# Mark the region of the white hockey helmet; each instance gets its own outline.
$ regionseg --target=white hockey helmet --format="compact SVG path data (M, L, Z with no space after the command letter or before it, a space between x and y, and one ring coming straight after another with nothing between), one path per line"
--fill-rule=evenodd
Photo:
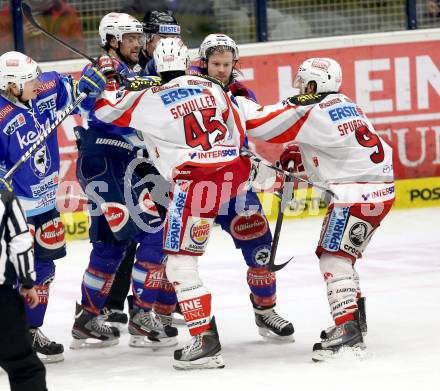
M294 84L294 88L299 88L301 94L305 93L308 83L312 81L316 82L317 86L317 93L330 92L338 92L342 83L342 71L340 65L335 60L328 58L309 58L300 65Z
M171 37L169 38L162 38L158 43L154 51L153 56L157 72L159 73L170 71L184 71L188 68L189 60L187 47L179 37Z
M37 79L41 72L41 71L37 63L32 59L23 53L14 51L10 51L0 56L0 90L6 90L9 83L15 83L22 92L25 82Z
M219 47L226 47L231 49L233 56L233 60L239 60L239 51L237 45L234 40L233 40L228 36L224 34L211 34L206 36L199 48L199 55L201 59L207 60L208 54L209 49Z
M130 15L125 13L109 13L102 18L100 22L99 29L99 34L101 38L102 45L105 45L107 42L107 35L114 36L118 42L122 42L122 38L124 34L134 33L143 34L143 28L142 23Z

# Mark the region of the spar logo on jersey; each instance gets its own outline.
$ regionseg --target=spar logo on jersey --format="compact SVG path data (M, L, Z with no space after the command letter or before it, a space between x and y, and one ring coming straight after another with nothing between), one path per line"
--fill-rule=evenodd
M230 226L230 230L233 237L238 240L250 240L258 238L264 235L268 230L268 224L266 218L258 212L252 213L247 212L247 213L240 215L235 216L232 220Z
M49 111L49 114L52 121L56 118L56 94L52 94L45 98L38 101L37 105L37 109L40 114L42 114L47 111Z
M149 215L156 217L160 217L156 205L152 199L151 195L148 189L144 189L141 193L139 197L139 203L141 210Z
M327 112L332 122L336 123L343 122L348 120L357 118L364 117L363 111L357 106L353 104L340 104L333 107L329 110Z
M207 241L209 237L211 224L208 220L204 219L200 219L193 224L192 225L190 229L190 237L191 239L196 245L200 246L204 245Z
M18 129L26 124L26 122L24 114L20 113L14 117L3 127L3 131L6 135L10 136L11 135Z
M49 150L47 146L43 146L32 155L30 162L31 169L38 178L45 178L46 174L50 169L52 160Z
M180 247L180 239L182 228L182 219L184 207L187 199L190 181L176 181L174 192L174 196L173 200L170 205L168 213L168 218L164 249L175 252L179 251Z
M344 232L346 226L349 209L348 207L346 208L334 208L328 219L327 225L322 242L321 246L329 251L335 252L339 251Z
M59 249L65 246L65 234L64 227L59 217L54 218L45 223L35 231L35 240L41 247L52 250Z
M162 92L158 93L165 107L173 104L177 102L181 102L192 98L196 96L204 94L204 88L200 86L185 86L187 87L182 87L170 89Z
M58 171L56 171L49 176L42 178L39 183L35 185L31 185L30 188L32 192L33 197L36 198L40 197L48 191L52 189L57 187L59 183L59 180Z
M127 222L129 218L129 212L127 208L123 205L119 203L113 202L109 202L101 204L101 209L107 221L112 232L118 232L124 227Z
M227 157L233 157L238 155L237 149L224 149L220 150L201 152L197 152L189 153L190 160L199 159L197 160L215 159Z

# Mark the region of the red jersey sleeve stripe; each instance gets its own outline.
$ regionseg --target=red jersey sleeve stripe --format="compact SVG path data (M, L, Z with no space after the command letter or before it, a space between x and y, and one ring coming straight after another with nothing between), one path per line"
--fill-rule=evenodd
M292 126L286 130L286 131L279 135L273 138L266 140L267 142L274 143L283 143L287 142L292 141L294 140L301 129L301 128L307 119L311 111L311 109L310 109Z
M286 106L286 107L271 113L264 117L256 119L248 120L246 122L246 127L248 130L256 128L268 122L279 115L292 108L291 106Z
M122 127L130 127L131 120L133 112L139 103L140 99L142 98L144 94L143 93L139 95L139 96L133 103L131 107L126 111L125 110L124 114L117 119L112 122L115 125Z

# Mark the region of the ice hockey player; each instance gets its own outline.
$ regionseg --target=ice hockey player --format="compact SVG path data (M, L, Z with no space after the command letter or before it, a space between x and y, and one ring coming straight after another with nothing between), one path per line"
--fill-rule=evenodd
M77 172L78 179L90 201L91 226L89 231L92 248L89 264L83 276L81 304L77 304L74 324L72 330L73 341L70 348L111 346L119 342L119 332L117 328L107 325L99 314L104 306L117 269L126 254L127 250L132 251L131 242L138 244L135 263L132 270L133 300L129 323L130 347L162 347L176 344L177 329L171 326L171 314L175 307L176 299L172 285L167 281L164 272L165 257L162 248L163 222L166 212L159 213L159 206L153 204L147 188L134 185L142 179L135 172L131 182L124 179L127 169L141 151L133 145L139 140L136 132L128 127L115 131L115 126L96 122L92 111L89 117L88 129L76 129L79 139L78 144L79 156ZM144 35L141 23L128 14L112 13L103 17L99 29L102 45L107 54L98 62L107 70L114 64L117 74L126 79L139 75L141 68L137 65L139 51L143 44ZM158 229L157 232L145 232L139 228L134 214L147 225ZM160 85L160 78L144 78L151 85ZM160 178L158 172L152 166L148 169ZM126 193L132 198L128 203ZM151 311L154 305L156 315ZM158 302L158 295L162 301Z
M314 178L334 192L339 202L362 201L364 197L373 198L373 205L384 210L364 225L359 223L355 228L362 226L371 234L390 207L394 196L392 184L392 149L379 139L362 111L342 94L293 97L272 106L261 106L246 98L229 94L211 80L185 74L187 50L179 39L169 38L160 41L155 52L155 61L158 72L166 83L159 89L128 93L122 98L110 101L104 96L98 102L100 109L95 112L98 119L120 126L129 126L143 132L150 155L161 174L174 182L173 200L168 210L168 220L164 235L164 249L168 253L167 276L173 284L188 327L193 338L187 345L175 352L175 367L186 369L224 367L219 339L211 311L211 295L201 280L197 268L197 257L204 253L213 222L222 204L245 190L251 166L250 160L239 153L244 141L244 128L251 135L273 143L283 143L295 140L311 148L321 142L327 142L324 153L317 153L311 160L311 169L319 173L324 172L327 176ZM360 134L345 132L345 125L333 124L337 117L349 114L366 124ZM331 70L326 74L327 86L331 84L330 91L340 89L340 74ZM336 229L334 237L324 236L322 244L326 246L338 240ZM352 247L358 252L367 242L353 240ZM332 111L331 106L339 101L350 108ZM327 151L336 138L342 149L330 148L334 155L329 155ZM314 110L323 123L307 121ZM352 185L353 177L361 181L369 180L368 185ZM332 59L322 63L314 63L324 68L334 64ZM328 229L339 226L336 219L329 219ZM349 330L357 329L357 323L349 319ZM208 195L204 190L208 182L213 188ZM362 340L362 335L356 331L356 338ZM350 216L351 222L356 221L356 216ZM306 169L310 167L310 163L304 162ZM346 330L342 325L337 332ZM130 109L130 117L124 114Z
M313 361L321 361L333 358L343 351L359 356L365 347L362 334L366 332L365 299L361 295L358 275L353 266L362 255L372 236L391 207L395 196L391 147L381 139L361 108L349 98L340 92L342 72L338 62L328 58L312 58L305 61L299 68L294 85L302 94L290 100L291 104L297 106L298 122L305 122L295 137L296 145L289 145L279 159L285 170L291 160L296 166L303 169L311 181L322 183L335 193L338 199L333 199L328 208L316 253L319 259L320 268L327 285L328 300L335 325L321 333L321 342L314 345Z
M0 230L1 234L0 259L0 306L2 313L0 320L0 365L8 374L11 391L47 391L45 377L45 368L33 348L29 337L28 328L22 295L31 309L38 305L38 295L34 287L35 277L33 249L33 239L29 231L24 214L15 196L10 190L9 183L0 178ZM21 287L17 290L17 282Z
M54 72L41 73L37 63L27 56L18 52L7 52L0 57L0 163L3 173L7 172L37 140L44 130L56 121L58 112L68 105L82 92L90 93L83 103L84 109L105 86L105 77L95 68L90 68L78 82L69 76L64 76ZM59 181L59 169L60 163L56 131L52 132L46 141L20 169L12 177L13 188L25 212L34 240L36 280L35 287L39 297L39 303L34 309L26 306L33 346L46 362L54 362L63 360L63 346L50 340L41 330L49 299L49 287L55 276L55 260L65 256L65 245L64 230L56 205L56 193Z
M180 36L180 27L175 19L170 12L158 11L150 11L145 14L142 24L146 40L139 54L139 64L143 70L141 72L137 71L138 76L157 76L152 55L156 44L163 37ZM125 256L118 268L116 273L108 296L104 307L102 311L106 317L106 323L121 329L128 321L127 315L123 312L125 300L130 289L131 275L137 245L135 241L127 247ZM161 288L153 308L155 312L163 315L167 314L176 301L175 295L170 292L170 287L165 279ZM140 176L143 177L157 171L150 164L138 165L138 171L143 170ZM156 205L157 209L160 214L167 213L161 205ZM128 296L129 307L132 306L132 296ZM125 62L124 56L119 55L119 61ZM167 318L162 317L163 320L167 319L167 324L171 321ZM124 42L120 42L120 47L124 47ZM120 53L126 50L120 49ZM116 57L118 53L113 53Z
M267 219L255 190L249 188L247 192L231 199L227 209L221 211L215 220L233 239L236 248L240 249L248 266L247 281L251 292L250 296L255 314L255 320L260 334L265 338L280 341L293 341L294 328L292 324L277 314L274 308L276 304L276 275L268 270L267 265L271 253L272 236ZM236 67L239 59L239 51L235 41L225 34L210 34L203 41L199 49L200 67L191 69L218 79L231 91L234 96L241 96L257 101L254 92L237 80L238 72ZM247 137L244 144L247 148Z

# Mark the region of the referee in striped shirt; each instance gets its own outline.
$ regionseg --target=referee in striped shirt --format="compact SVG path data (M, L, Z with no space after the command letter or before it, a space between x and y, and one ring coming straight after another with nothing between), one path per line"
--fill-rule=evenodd
M38 303L38 296L33 286L35 277L33 251L33 240L28 228L24 214L14 194L10 191L7 183L0 177L0 315L0 366L8 373L11 391L47 391L45 377L45 368L32 348L24 307L24 298L33 309ZM18 291L16 285L21 286Z

